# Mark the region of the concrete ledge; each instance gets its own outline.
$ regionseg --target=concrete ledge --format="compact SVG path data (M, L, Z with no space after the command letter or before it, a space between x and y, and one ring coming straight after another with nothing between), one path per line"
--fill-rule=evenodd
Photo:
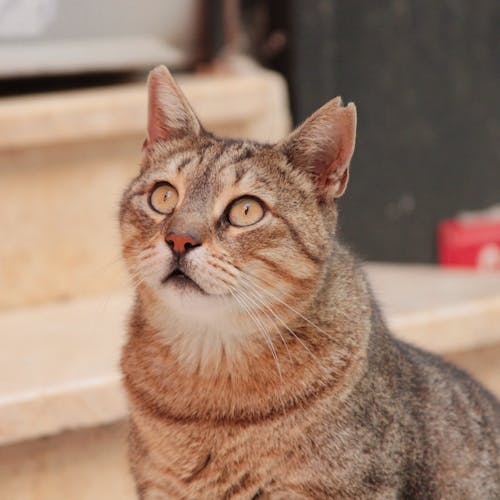
M0 99L0 149L48 145L68 141L84 141L124 135L144 134L146 126L147 98L145 82L138 84L128 84L88 90L76 90ZM222 134L226 130L232 133L234 128L243 127L243 135L249 138L271 141L279 140L289 130L288 97L285 81L276 73L263 70L248 74L179 75L177 80L204 124ZM264 130L260 129L263 122L267 123Z
M0 362L4 376L0 380L0 445L56 433L63 430L100 425L118 420L126 416L126 403L121 389L118 361L125 330L125 323L131 301L128 293L114 293L95 297L2 312L0 316L1 345ZM374 288L387 314L389 323L397 335L415 344L445 355L471 371L500 396L500 289L499 275L479 274L463 271L446 271L427 266L414 266L373 264L366 266ZM480 356L464 356L469 352L493 352L498 363L491 359L485 372Z
M369 276L377 298L386 314L390 327L402 339L434 352L442 354L484 347L500 341L500 277L499 273L478 272L474 270L451 270L425 265L398 265L381 263L368 265Z

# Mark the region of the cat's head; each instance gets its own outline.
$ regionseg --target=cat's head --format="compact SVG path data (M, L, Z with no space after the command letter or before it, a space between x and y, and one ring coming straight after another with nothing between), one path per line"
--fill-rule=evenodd
M139 290L174 314L202 322L223 322L230 316L244 316L256 330L271 319L283 322L313 297L331 250L331 237L335 230L337 214L335 199L343 194L348 180L348 169L355 143L356 113L354 103L343 106L340 97L328 102L280 143L272 145L258 144L250 141L221 139L205 131L183 94L165 67L158 67L150 73L148 127L141 172L132 182L122 200L120 216L124 256L130 273Z

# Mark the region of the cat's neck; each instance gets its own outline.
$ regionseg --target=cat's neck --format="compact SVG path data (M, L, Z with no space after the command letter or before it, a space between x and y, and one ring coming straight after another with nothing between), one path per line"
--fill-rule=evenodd
M138 402L148 399L161 407L162 411L177 418L241 419L262 417L289 410L293 407L335 392L348 391L363 372L370 329L371 303L369 290L362 271L348 252L336 244L315 295L307 306L291 322L272 338L272 346L260 336L244 336L232 320L212 325L201 325L194 321L182 323L182 315L167 314L168 322L152 312L154 297L139 296L134 311L129 341L122 360L127 383L132 394L137 394ZM217 353L215 362L202 364L203 355Z

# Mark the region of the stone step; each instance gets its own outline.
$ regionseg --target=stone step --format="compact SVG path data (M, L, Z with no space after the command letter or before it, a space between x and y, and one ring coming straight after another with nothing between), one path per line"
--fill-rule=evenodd
M0 309L41 303L104 292L125 285L124 274L119 262L120 247L117 229L117 212L121 193L131 178L137 173L146 123L146 86L142 83L86 90L79 90L0 99L0 226L4 235L0 251ZM274 141L284 136L290 127L287 91L284 79L268 70L242 75L192 75L179 77L179 82L206 127L221 135L241 136L264 141Z

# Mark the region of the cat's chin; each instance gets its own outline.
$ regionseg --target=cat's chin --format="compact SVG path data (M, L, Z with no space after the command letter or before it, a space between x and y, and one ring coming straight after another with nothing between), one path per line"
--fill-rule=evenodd
M200 308L204 309L205 307L212 308L217 305L224 304L231 300L231 295L220 295L206 290L194 280L183 273L176 273L168 276L158 283L151 287L161 302L166 303L168 306L177 308L192 315L197 313Z
M177 273L173 273L162 281L163 287L167 287L171 288L179 293L186 294L194 294L209 295L203 288L185 274L181 272Z
M193 322L205 326L215 323L220 322L221 318L230 317L234 312L234 303L231 296L211 294L201 290L200 287L190 280L188 281L183 278L177 277L153 289L157 299L156 304L157 312L165 312L170 316L182 317L184 322Z

